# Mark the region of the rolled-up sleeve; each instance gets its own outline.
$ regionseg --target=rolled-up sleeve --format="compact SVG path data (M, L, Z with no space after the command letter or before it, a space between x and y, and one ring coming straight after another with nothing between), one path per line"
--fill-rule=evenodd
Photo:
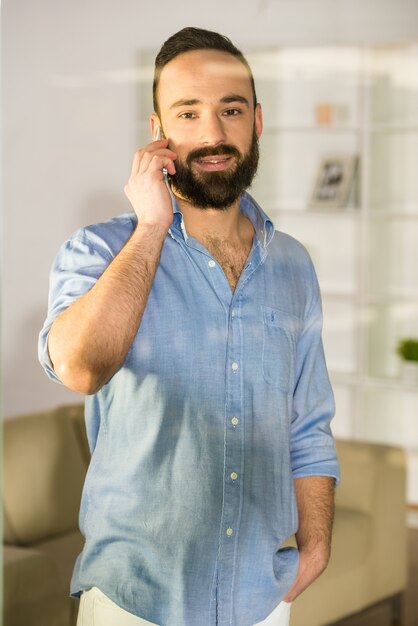
M309 309L297 346L297 381L294 393L291 432L291 460L293 477L297 478L320 475L334 477L338 485L340 479L340 472L335 443L331 430L330 424L335 412L334 397L327 370L322 341L322 311L320 293L315 273L312 267L312 303Z
M82 229L76 233L66 242L62 245L53 263L50 273L50 279L48 305L48 313L42 329L39 335L38 346L38 358L47 375L56 382L60 382L54 371L48 350L48 338L50 329L55 319L76 300L90 290L107 267L113 258L108 246L97 236L93 236Z

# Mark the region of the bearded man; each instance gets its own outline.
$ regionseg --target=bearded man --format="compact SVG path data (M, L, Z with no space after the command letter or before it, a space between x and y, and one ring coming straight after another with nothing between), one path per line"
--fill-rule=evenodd
M334 490L339 470L330 426L334 405L322 348L320 294L312 264L306 250L292 238L275 230L269 218L246 191L256 173L262 116L250 67L240 51L224 35L188 27L166 40L155 60L154 112L149 119L154 141L136 152L125 191L134 212L79 230L63 245L52 268L49 313L40 337L40 358L49 376L86 396L86 425L92 455L81 502L80 523L86 542L74 568L71 593L81 597L78 626L136 626L147 624L162 626L282 626L289 623L291 602L324 570L329 559ZM296 532L297 548L282 546Z

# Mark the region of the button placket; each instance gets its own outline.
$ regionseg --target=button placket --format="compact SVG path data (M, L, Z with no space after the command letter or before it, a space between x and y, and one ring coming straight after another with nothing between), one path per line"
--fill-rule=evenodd
M242 338L240 307L240 295L234 299L234 305L230 308L228 344L229 365L227 369L226 379L227 396L226 417L227 423L225 445L224 488L223 511L223 524L221 544L217 595L218 599L218 608L219 624L230 624L232 607L233 587L236 553L236 543L239 539L239 529L242 501L242 483L241 478L243 458L243 429L238 427L241 423L242 405Z

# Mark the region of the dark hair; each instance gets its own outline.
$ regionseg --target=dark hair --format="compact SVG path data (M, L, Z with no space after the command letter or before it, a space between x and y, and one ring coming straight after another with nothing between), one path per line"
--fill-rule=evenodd
M206 49L222 51L232 55L241 61L248 71L253 93L255 108L257 101L254 79L250 66L241 51L233 44L229 38L216 32L194 27L186 27L174 34L165 41L155 59L155 68L153 86L153 103L155 112L159 114L157 95L158 86L161 73L166 64L181 54L189 51Z

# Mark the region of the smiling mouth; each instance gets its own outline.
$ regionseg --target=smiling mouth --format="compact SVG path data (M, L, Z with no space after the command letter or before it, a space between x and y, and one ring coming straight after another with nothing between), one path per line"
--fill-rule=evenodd
M228 166L232 158L231 156L225 156L210 156L202 158L196 159L196 163L203 169L208 170L219 170L223 169Z
M223 162L229 160L230 157L223 156L225 157L210 157L202 158L198 159L199 162L206 163L214 163Z

